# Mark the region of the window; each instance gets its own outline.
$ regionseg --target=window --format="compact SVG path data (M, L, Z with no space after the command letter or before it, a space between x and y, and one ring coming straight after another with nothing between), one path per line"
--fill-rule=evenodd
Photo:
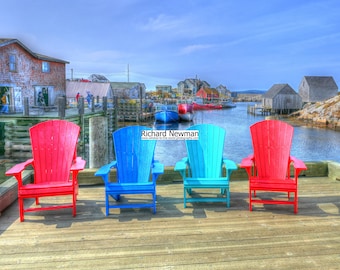
M50 72L50 63L48 62L42 62L42 72Z
M12 54L10 55L9 56L9 69L11 72L15 72L17 69L16 60L16 56Z

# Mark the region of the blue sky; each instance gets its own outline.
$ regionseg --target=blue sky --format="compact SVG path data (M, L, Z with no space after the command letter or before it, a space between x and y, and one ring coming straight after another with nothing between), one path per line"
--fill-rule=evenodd
M0 37L18 39L35 52L62 59L70 62L66 68L66 76L70 79L73 70L73 78L86 78L93 73L103 75L112 81L136 81L145 83L148 90L154 90L157 84L166 84L176 87L178 82L187 78L197 78L207 81L213 88L221 84L233 91L256 89L266 90L276 83L287 83L297 91L303 75L333 76L340 87L340 1L336 0L190 0L19 0L0 0L1 16Z

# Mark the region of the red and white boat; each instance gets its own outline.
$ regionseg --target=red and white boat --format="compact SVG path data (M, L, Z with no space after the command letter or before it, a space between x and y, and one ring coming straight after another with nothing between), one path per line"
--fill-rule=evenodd
M193 109L196 110L212 110L221 109L223 108L221 104L216 104L210 103L206 104L202 104L194 102L193 103Z
M178 104L178 112L180 120L185 121L192 121L194 117L194 108L193 104L187 103L182 103Z

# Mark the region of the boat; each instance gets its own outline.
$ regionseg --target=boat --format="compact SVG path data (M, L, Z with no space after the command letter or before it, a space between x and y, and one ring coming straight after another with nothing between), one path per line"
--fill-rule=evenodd
M161 104L155 106L155 120L158 122L168 123L169 122L175 122L179 121L179 117L177 105L175 104Z
M221 102L222 108L235 108L236 106L237 105L233 102L231 101L233 100L230 99L226 100L222 100Z
M211 103L203 104L204 103L200 104L200 103L193 102L193 109L196 110L211 110L222 109L222 105L220 104Z
M192 121L194 117L194 115L193 104L189 103L182 103L178 104L178 112L180 120L185 121Z

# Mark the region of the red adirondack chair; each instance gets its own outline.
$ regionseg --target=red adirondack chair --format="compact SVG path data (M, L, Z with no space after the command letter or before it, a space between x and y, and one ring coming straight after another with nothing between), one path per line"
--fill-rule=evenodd
M250 128L254 153L241 161L240 167L245 169L248 175L249 181L249 210L252 211L252 205L256 203L265 204L290 204L294 205L294 213L298 213L298 177L301 171L307 169L304 162L290 155L290 151L293 137L293 127L287 123L277 120L265 120L253 124ZM274 192L287 192L288 199L283 199L279 198L273 199L263 199L256 197L257 191ZM294 193L294 199L290 200L290 193ZM291 165L293 165L293 174L291 177Z
M81 158L76 156L77 142L80 130L79 126L73 123L63 120L52 120L40 123L30 128L30 135L33 158L14 166L5 173L8 176L14 176L18 182L18 199L19 205L20 221L24 221L24 213L27 212L58 209L63 208L73 208L73 216L76 216L76 202L78 191L78 182L77 178L79 171L85 169L85 161ZM64 195L72 195L72 203L38 207L36 206L24 209L24 199L35 198L37 206L39 204L39 198L51 196L61 196ZM34 183L23 184L22 173L28 166L32 166L34 171Z

